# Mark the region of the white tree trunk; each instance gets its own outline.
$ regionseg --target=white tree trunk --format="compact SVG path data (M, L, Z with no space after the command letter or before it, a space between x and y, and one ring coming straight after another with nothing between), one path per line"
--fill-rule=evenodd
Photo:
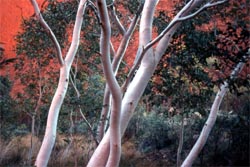
M190 0L177 15L169 25L156 39L152 40L152 25L155 7L159 0L146 0L143 10L140 26L140 34L138 54L139 58L133 70L133 72L140 63L140 66L129 86L122 101L122 93L118 84L115 78L115 74L118 68L112 68L110 61L110 26L107 9L106 2L105 0L98 0L97 3L100 17L102 32L100 42L100 52L102 59L104 74L112 96L111 123L110 127L108 131L97 148L89 162L88 166L93 167L99 167L108 166L115 167L119 164L121 148L121 137L124 133L129 121L131 118L140 98L142 95L150 79L154 72L157 65L168 46L170 40L180 24L179 22L186 20L193 17L206 8L214 4L209 3L191 15L187 16L185 15L205 0ZM81 0L78 10L73 35L73 40L64 62L59 54L59 60L61 66L59 84L51 104L48 117L46 130L42 146L37 157L36 164L37 166L42 167L47 165L55 140L56 134L56 128L60 109L67 90L69 79L69 74L71 66L79 44L80 32L84 10L84 4L87 0ZM127 47L127 43L130 37L121 43L121 50L117 52L122 58ZM151 47L158 42L155 50ZM41 16L40 12L38 12L37 16ZM56 41L55 37L51 37ZM134 76L134 72L130 73Z
M181 21L183 21L193 17L198 14L201 10L191 15L185 16L204 0L192 0L180 11L167 28L167 30L161 34L159 36L156 40L151 42L152 38L152 24L154 13L155 7L159 0L146 0L143 8L141 21L140 26L140 49L145 48L150 45L147 50L143 56L140 66L133 79L129 85L127 90L124 96L122 101L121 116L121 135L123 135L138 103L150 79L154 72L157 65L165 51L173 35L179 26ZM110 134L110 128L105 135L97 148L91 158L87 166L90 167L97 167L106 165L109 154L110 145L109 141L111 137ZM156 43L157 41L158 43L155 50L153 50L152 45ZM201 8L202 10L210 6L208 6Z
M121 25L121 23L117 20L118 18L115 19L121 30L123 37L119 46L117 53L114 54L114 58L112 64L112 68L114 72L114 75L116 75L118 71L119 67L127 49L129 43L132 35L136 27L136 25L139 19L140 14L142 9L140 7L139 9L131 23L127 31ZM105 123L107 119L107 116L109 112L110 108L110 91L108 85L106 85L104 93L103 104L100 120L98 127L98 138L100 142L103 137L105 129Z
M216 96L214 101L208 118L201 132L199 137L189 154L184 161L182 165L182 167L191 167L193 163L204 146L213 127L215 123L219 109L221 103L225 95L225 94L228 90L228 83L225 81L223 85L220 88ZM233 79L238 75L243 68L245 63L245 60L244 61L239 63L235 68L231 74L231 77L229 78ZM246 57L243 58L246 59L248 58Z
M147 63L148 65L149 66L144 65L140 68L136 74L135 78L136 78L130 85L123 99L122 104L121 129L121 134L123 134L127 126L128 122L127 120L129 120L145 88L153 73L155 67L154 63ZM111 127L109 129L102 140L92 156L88 164L88 167L94 167L105 166L107 162L107 160L109 156L109 147L110 149L109 141L111 137L110 135L110 131ZM144 18L141 19L145 21L147 20L149 24L145 27L141 26L140 27L144 30L140 32L146 34L140 35L143 40L143 35L147 35L146 41L140 43L143 44L149 41L150 41L152 32L151 32L154 9L155 6L157 2L155 0L153 1L146 1L146 2L142 16L142 17L146 15L147 13L147 17L150 16L148 20ZM153 58L150 58L153 54L151 49L151 53L148 53L148 62L150 59L154 62Z
M111 134L110 143L110 151L108 161L106 165L108 167L118 167L120 161L121 151L121 142L120 123L121 105L122 99L122 95L120 87L116 79L111 65L110 56L110 46L111 30L109 18L107 8L106 1L104 0L98 0L97 3L98 10L100 15L101 27L102 28L100 42L100 51L102 59L103 69L107 84L112 96L112 105L110 121L110 136Z
M36 160L35 165L39 167L46 167L48 163L51 153L53 147L55 142L57 125L59 112L63 102L65 95L67 91L69 80L69 74L71 66L77 50L78 49L80 33L82 22L83 14L85 9L85 5L86 0L81 0L77 13L75 25L73 33L73 36L71 45L65 59L65 63L61 66L60 70L60 74L59 83L51 104L47 120L46 129L43 141L37 157Z
M69 69L68 69L65 64L60 70L60 77L59 84L51 104L47 120L45 135L38 155L36 161L36 166L40 167L44 167L47 166L48 161L53 147L55 142L58 117L61 106L67 90L68 84L68 79Z

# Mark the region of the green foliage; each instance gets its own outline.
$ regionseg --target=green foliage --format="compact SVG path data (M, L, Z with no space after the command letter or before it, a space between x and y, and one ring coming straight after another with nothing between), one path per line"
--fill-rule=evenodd
M175 125L171 122L171 120L166 117L162 114L158 114L157 112L153 111L149 113L145 112L145 108L142 106L140 106L136 109L138 110L130 122L126 132L125 134L125 138L131 137L135 138L136 142L137 142L138 148L140 151L145 153L153 151L162 149L163 148L169 147L174 144L175 145L176 132L174 131L173 130Z
M81 108L82 112L90 124L96 128L99 118L99 114L101 110L102 104L104 86L104 82L103 78L99 75L95 74L95 75L90 76L86 76L85 75L84 80L81 80L77 79L75 83L78 90L80 94L80 97L78 98L73 87L74 86L70 86L63 105L62 109L60 113L59 122L58 128L63 132L69 132L69 129L71 132L78 133L84 133L88 132L88 128L85 121L82 117L79 110ZM73 118L74 128L70 130L71 123L70 119L70 115L71 113ZM94 130L96 129L91 129Z
M137 11L139 6L143 3L144 3L145 0L129 0L127 3L127 7L129 11L133 14L135 14Z
M17 55L25 55L31 58L40 58L45 61L44 58L51 59L56 55L55 49L52 48L53 45L51 40L49 39L48 35L43 28L40 23L35 17L31 17L23 20L22 27L24 31L16 36L17 46L16 51L17 49ZM64 3L58 3L57 0L49 3L45 10L41 12L45 20L51 28L63 49L67 43L67 39L68 37L66 31L68 25L74 21L75 16L77 9L77 1L68 1Z
M18 112L16 105L17 105L16 101L11 98L10 93L12 85L12 84L8 78L6 77L2 77L1 75L0 80L0 127L0 137L4 138L4 139L8 138L8 139L13 136L27 133L28 131L28 129L26 125L24 124L22 124L21 116Z
M171 105L176 108L195 109L204 110L204 107L200 106L206 106L207 102L211 96L213 85L211 80L208 75L206 71L207 62L206 59L217 52L216 48L212 42L216 39L213 33L209 33L197 30L195 31L195 26L198 26L193 21L186 21L174 36L172 43L168 48L165 55L155 71L155 77L161 79L152 82L150 86L152 91L154 95L150 98L154 105L158 105L162 103L162 101L171 101ZM166 23L170 20L166 13L162 12L159 12L159 16L156 18L154 23L157 27L159 33L166 27ZM156 96L161 96L161 101L153 101ZM196 19L203 23L205 22L200 19ZM205 111L199 111L203 113Z
M8 98L10 95L9 94L12 86L10 80L8 78L4 77L1 76L0 79L0 97L3 99L5 99L6 96Z
M5 135L4 132L7 132L4 129L7 123L8 124L12 121L9 119L13 116L11 112L13 111L13 107L12 109L14 103L11 97L10 97L11 83L8 79L9 78L0 77L0 111L1 129L0 127L1 133L1 134Z
M145 116L141 123L140 122L140 127L138 130L143 134L139 135L139 150L143 151L141 152L146 152L155 150L159 150L163 148L172 144L175 136L173 135L173 131L169 131L171 130L170 127L174 125L169 124L163 117L161 117L153 112Z
M233 81L229 79L229 75L237 63L246 60L242 60L242 56L246 54L249 47L249 31L245 28L250 26L248 21L247 23L247 12L246 8L247 2L244 0L240 0L242 1L233 3L235 7L224 10L225 5L215 7L210 10L203 12L193 19L183 22L182 25L175 34L171 43L156 70L152 81L149 86L153 93L149 99L152 105L158 105L166 101L170 102L170 105L176 108L184 108L188 110L199 110L200 113L205 113L204 109L208 104L213 93L213 88L220 85L225 80L229 80L230 90L239 94L243 93L238 91L241 87L249 88L249 81L246 79L247 75L241 76ZM162 11L154 21L154 25L156 26L159 34L165 27L170 20L168 13ZM202 27L203 24L208 24L212 15L216 15L216 19L219 19L224 28L218 27L210 22L211 25L207 25L209 28L205 30ZM172 12L176 13L183 4L176 4L176 10ZM214 61L209 63L209 59L214 59ZM240 9L244 11L235 12ZM146 91L145 95L150 95Z
M153 153L160 153L166 156L169 161L173 161L173 164L176 164L176 157L182 120L184 115L184 142L182 152L182 158L185 158L195 143L198 138L207 118L201 115L196 111L192 112L188 112L182 116L179 114L172 116L165 116L162 112L162 107L155 107L150 112L146 112L144 106L139 105L134 116L130 122L125 133L125 140L131 140L135 142L139 151L146 155L150 155ZM242 107L236 112L230 112L220 111L215 125L210 135L206 144L198 158L193 165L198 166L248 166L249 152L249 119L250 113L249 96L247 96L241 98L240 102ZM159 162L162 157L158 156L157 155Z

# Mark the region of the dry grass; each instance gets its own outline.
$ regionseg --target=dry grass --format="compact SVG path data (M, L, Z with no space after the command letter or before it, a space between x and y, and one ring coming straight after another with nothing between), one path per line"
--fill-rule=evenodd
M31 162L31 164L34 160L34 154L35 156L38 152L41 143L38 138L33 136L32 141L34 145L33 149L33 153L32 155L30 154L31 142L31 136L29 133L28 135L22 136L18 136L14 138L8 142L4 141L1 140L0 143L2 143L1 145L0 164L0 165L15 164L20 164L20 163L24 165L29 163L29 158Z
M72 167L73 166L86 166L87 163L93 152L95 148L95 143L87 137L80 135L69 136L63 135L58 134L56 140L55 146L53 149L51 157L48 166ZM34 164L36 156L38 152L41 145L41 141L37 137L33 137L34 148L33 151L33 155L30 161L29 160L30 151L31 145L31 135L30 134L23 136L18 136L9 141L4 141L0 139L0 166L12 165L13 166L28 166ZM127 141L122 144L122 148L121 167L130 166L155 166L156 162L152 158L148 158L148 155L145 156L138 151L135 144L131 141Z
M73 166L85 166L93 152L95 144L91 141L83 136L77 135L72 136L72 137L64 135L59 135L58 133L56 140L55 146L53 149L51 157L48 166L56 166L60 165L61 167L66 166L64 167ZM31 142L31 135L29 134L24 136L18 136L14 138L9 141L3 141L0 137L0 166L12 165L25 166L30 164L34 164L36 156L38 152L41 145L41 141L37 137L33 137L33 145L34 143L33 151L33 155L29 161L30 154Z
M141 155L139 151L138 152L134 143L130 141L127 141L123 143L122 146L122 158L125 159L136 159L140 157Z
M0 151L1 149L0 154L0 165L1 163L1 162L4 156L4 148L6 144L6 143L0 136Z
M61 135L57 135L56 143L54 148L52 154L49 166L54 166L60 164L60 166L64 167L73 166L85 166L93 152L95 146L94 142L82 135L75 135L71 136Z
M151 152L146 154L139 152L136 146L132 140L128 140L122 144L122 155L121 160L120 167L133 167L131 166L140 167L156 167L169 166L173 166L175 165L171 162L170 162L168 157L172 154L171 153L163 149L159 151Z

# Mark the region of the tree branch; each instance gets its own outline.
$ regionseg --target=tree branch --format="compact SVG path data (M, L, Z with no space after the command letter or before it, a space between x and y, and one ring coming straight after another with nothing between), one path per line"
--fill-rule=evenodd
M223 1L214 2L216 3L211 3L209 2L202 7L200 9L193 13L189 15L185 16L180 16L186 11L184 10L180 11L180 12L177 16L179 15L179 17L177 17L171 21L167 27L153 40L146 45L144 49L146 50L151 47L164 37L167 32L176 24L180 22L185 21L192 18L196 16L204 10L210 7L222 4L226 2L227 1L229 0L221 0ZM188 5L188 8L185 10L189 10L187 9L192 5ZM192 4L192 1L190 1L190 4Z
M111 133L112 137L110 140L110 152L107 164L105 165L108 167L115 167L119 165L120 158L121 152L121 143L120 124L121 104L122 98L120 88L113 72L113 70L111 66L110 57L110 40L111 36L110 23L108 15L107 7L106 2L105 0L98 0L97 3L98 10L100 15L101 27L100 50L100 52L102 60L104 75L106 79L109 88L112 96L112 108L110 122L110 135Z
M114 72L114 75L116 75L119 68L121 62L125 54L125 52L126 50L131 37L134 31L140 16L140 14L142 10L143 5L142 4L139 8L139 9L135 16L128 29L125 33L120 44L117 52L114 57L112 64L112 68ZM100 120L98 128L98 139L101 140L104 134L104 123L106 119L108 113L110 109L110 91L108 85L106 85L104 93L103 104ZM112 52L112 49L111 50Z
M79 111L81 115L88 127L95 142L96 146L100 145L99 144L99 141L96 139L95 134L91 125L86 118L82 111L80 105L79 107Z
M148 50L149 49L163 38L170 30L170 29L178 23L192 18L194 17L204 10L210 7L222 4L229 0L224 0L212 3L209 2L195 12L189 15L185 16L181 16L185 11L189 10L193 3L193 0L186 5L186 9L185 6L177 15L169 24L155 39L148 43L144 46L141 46L138 51L136 57L136 59L128 75L126 80L122 86L122 91L125 92L135 72L142 60L144 56Z
M112 67L115 74L115 76L117 72L122 59L123 59L123 58L125 54L126 49L127 51L128 42L129 44L132 35L134 31L140 17L141 12L143 8L143 5L141 5L138 10L138 11L132 21L128 29L125 33L120 44L116 54L112 63Z
M30 0L30 1L32 4L37 17L43 27L46 31L49 36L53 42L56 48L57 52L57 56L60 66L63 66L64 62L62 55L61 48L53 32L48 25L41 14L40 10L36 1L37 0Z
M112 19L114 22L116 26L117 24L118 29L123 36L126 32L126 29L124 27L121 23L118 17L117 16L116 12L115 11L114 2L112 2L111 6L110 4L111 14Z
M80 105L78 105L79 111L84 121L87 125L95 142L96 144L97 147L99 143L100 142L96 139L95 134L91 125L83 113ZM81 95L78 89L77 88L75 81L77 73L77 64L75 68L76 69L74 74L72 70L71 70L73 77L73 78L70 75L70 80L72 84L74 89L75 89L76 95L78 100L80 100L80 95ZM77 58L76 62L78 60ZM74 80L72 79L74 78ZM73 122L72 120L71 122Z
M229 86L228 81L225 81L224 84L222 84L216 96L210 111L210 113L206 122L205 125L204 125L199 137L192 149L184 161L182 165L182 167L190 167L198 156L200 152L203 148L215 123L217 116L218 111L221 103L225 95L229 88L227 87ZM250 50L249 48L247 55L243 56L243 61L240 61L237 65L232 72L230 76L230 80L235 79L237 76L242 70L246 62L246 60L250 58Z

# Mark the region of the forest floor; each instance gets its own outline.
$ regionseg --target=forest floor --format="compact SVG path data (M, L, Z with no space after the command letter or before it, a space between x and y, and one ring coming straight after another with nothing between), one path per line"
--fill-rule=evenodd
M80 166L84 166L90 157L93 152L95 146L94 142L90 142L86 137L77 135L72 136L58 135L55 146L52 152L52 155L50 159L49 166L71 167ZM31 154L31 134L15 137L8 141L0 140L0 146L1 150L0 155L0 167L30 166L30 164L34 164L35 159L35 155L37 155L41 142L37 137L32 137L33 149ZM133 141L127 141L123 142L122 147L122 153L120 167L138 167L142 166L153 167L170 166L174 166L174 161L169 159L168 157L172 157L171 153L166 149L144 153L140 152L137 148Z

